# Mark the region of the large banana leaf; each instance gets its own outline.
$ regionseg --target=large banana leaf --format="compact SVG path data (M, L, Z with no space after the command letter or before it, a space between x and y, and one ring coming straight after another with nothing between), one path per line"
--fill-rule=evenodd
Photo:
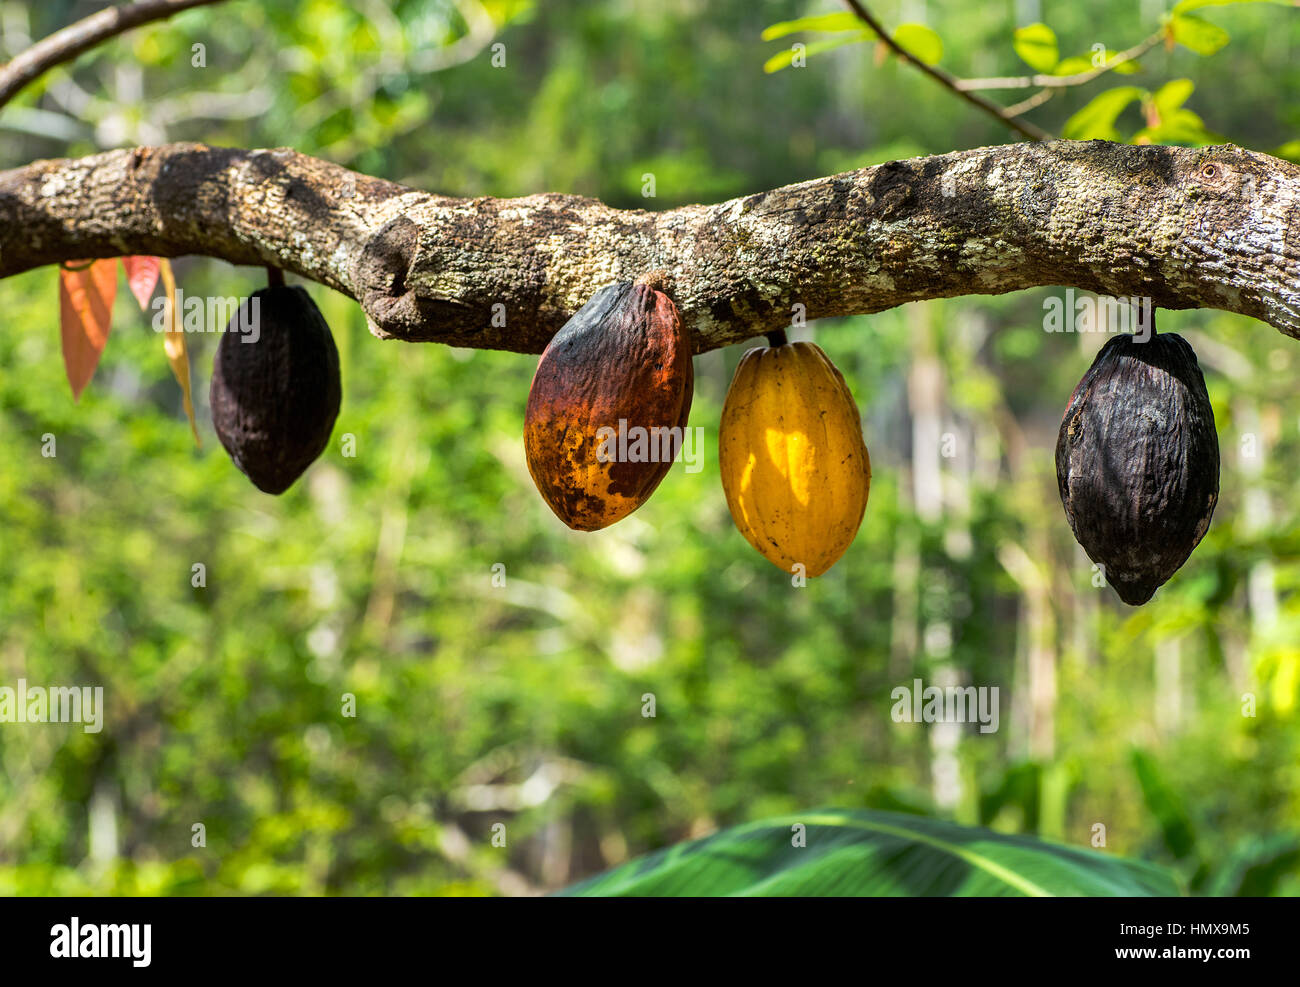
M1175 896L1181 892L1172 876L1155 866L1098 852L911 815L874 811L819 810L739 826L640 858L560 892L572 896L654 895L659 896ZM796 823L805 826L806 846L793 846Z

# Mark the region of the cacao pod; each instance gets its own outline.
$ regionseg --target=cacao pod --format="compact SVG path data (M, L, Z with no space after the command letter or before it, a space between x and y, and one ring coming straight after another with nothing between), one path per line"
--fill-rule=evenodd
M1219 456L1215 423L1204 380L1191 346L1177 334L1157 333L1144 343L1125 333L1107 341L1073 393L1061 424L1055 453L1059 491L1071 529L1091 560L1103 567L1105 577L1125 604L1142 605L1186 560L1208 529L1218 496Z
M633 512L647 500L670 469L683 438L693 394L693 371L690 339L674 303L663 291L626 281L601 288L553 337L540 359L529 391L524 432L527 464L538 490L556 515L573 529L588 531L604 528Z
M851 544L863 518L870 487L870 460L863 438L858 408L841 374L817 345L807 341L750 349L739 363L724 403L719 434L719 462L724 491L735 526L762 555L788 574L800 562L810 577L827 572Z
M279 285L259 290L243 303L219 341L210 385L211 418L218 437L237 467L262 491L273 494L283 493L323 451L330 437L342 398L337 350L327 325L304 287Z

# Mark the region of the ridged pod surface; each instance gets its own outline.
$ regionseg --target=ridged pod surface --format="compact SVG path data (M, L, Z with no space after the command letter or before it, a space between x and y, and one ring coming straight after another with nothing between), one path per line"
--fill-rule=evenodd
M870 463L857 406L841 374L816 344L803 341L749 350L739 363L724 404L719 435L719 461L725 496L736 527L763 556L788 574L798 562L810 577L826 572L851 545L864 515L870 487Z
M279 285L259 290L244 302L221 337L214 362L210 391L211 418L218 436L234 463L261 491L280 495L315 461L328 443L341 402L341 385L337 350L326 322L304 287Z
M541 357L530 388L524 431L526 461L538 490L556 515L574 530L599 530L631 514L650 497L670 468L682 442L693 395L693 371L690 339L674 303L661 290L625 281L601 289L555 335Z
M1220 460L1213 412L1194 352L1185 340L1172 333L1156 333L1143 343L1126 334L1107 341L1073 393L1060 427L1056 451L1056 466L1060 496L1073 533L1091 560L1103 566L1105 578L1125 604L1142 605L1186 560L1208 529L1218 496Z

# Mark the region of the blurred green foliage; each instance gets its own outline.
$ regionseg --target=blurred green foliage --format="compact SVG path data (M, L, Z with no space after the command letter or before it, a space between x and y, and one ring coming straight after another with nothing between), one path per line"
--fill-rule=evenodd
M643 510L602 533L568 532L532 490L519 439L534 357L372 340L355 302L311 285L339 344L345 395L332 446L285 497L262 496L230 464L207 423L206 393L215 335L189 336L203 448L195 450L158 337L124 291L100 370L75 406L60 362L55 272L45 268L0 283L7 326L0 343L0 684L103 685L105 730L0 723L0 894L509 894L556 888L646 851L729 824L826 805L923 813L1089 846L1104 825L1107 850L1174 866L1193 892L1300 893L1300 513L1289 492L1300 458L1297 344L1250 320L1213 312L1161 313L1161 328L1184 332L1202 357L1225 460L1219 508L1206 541L1149 606L1131 611L1095 585L1058 506L1051 452L1062 408L1102 339L1042 332L1043 291L942 301L810 327L848 379L861 407L875 478L862 532L832 572L801 590L751 550L730 522L715 469L716 420L741 347L700 356L691 424L704 430L703 471L675 468ZM464 196L576 191L638 209L720 199L896 157L1007 141L1008 134L909 68L853 44L768 75L764 27L834 6L789 2L486 3L491 35L467 48L478 4L423 0L265 4L236 0L122 37L46 78L0 114L0 167L157 139L296 148L422 188ZM1158 46L1124 82L1154 94L1173 79L1195 80L1187 104L1210 131L1262 150L1300 139L1300 11L1248 4L1197 12L1233 37L1213 58ZM1037 6L1068 57L1099 43L1118 51L1150 34L1162 3L884 3L872 5L887 24L924 20L943 40L943 66L965 76L1023 73L1011 40L1018 8ZM889 719L892 688L943 679L1003 690L1001 730L950 735ZM262 274L195 257L175 264L187 294L249 294ZM69 0L4 4L7 45L24 22L37 37L85 13ZM1030 117L1057 132L1110 81L1054 98ZM1139 98L1113 118L1125 138L1145 127ZM935 460L931 420L956 453ZM943 481L938 502L917 482L929 469ZM191 587L193 564L206 566L207 587ZM193 44L206 45L206 68L192 67ZM431 68L449 50L467 60Z

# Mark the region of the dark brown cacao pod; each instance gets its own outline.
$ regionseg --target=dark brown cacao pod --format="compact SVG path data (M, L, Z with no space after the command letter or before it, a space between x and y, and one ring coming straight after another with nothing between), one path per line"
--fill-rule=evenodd
M1217 501L1220 463L1215 423L1204 380L1191 346L1178 335L1158 332L1142 343L1126 333L1108 341L1074 391L1062 421L1055 453L1059 492L1071 529L1090 558L1104 567L1104 576L1125 604L1141 605L1182 565L1207 531Z
M210 391L212 419L217 435L237 467L262 491L273 494L283 493L323 451L330 437L342 398L337 350L326 322L304 287L279 285L259 290L243 304L221 337L215 358Z
M649 286L627 282L601 288L554 336L542 356L532 382L526 412L524 435L528 468L543 498L561 520L576 530L601 529L630 514L648 499L670 468L682 441L693 394L693 369L689 337L674 303L663 293Z

